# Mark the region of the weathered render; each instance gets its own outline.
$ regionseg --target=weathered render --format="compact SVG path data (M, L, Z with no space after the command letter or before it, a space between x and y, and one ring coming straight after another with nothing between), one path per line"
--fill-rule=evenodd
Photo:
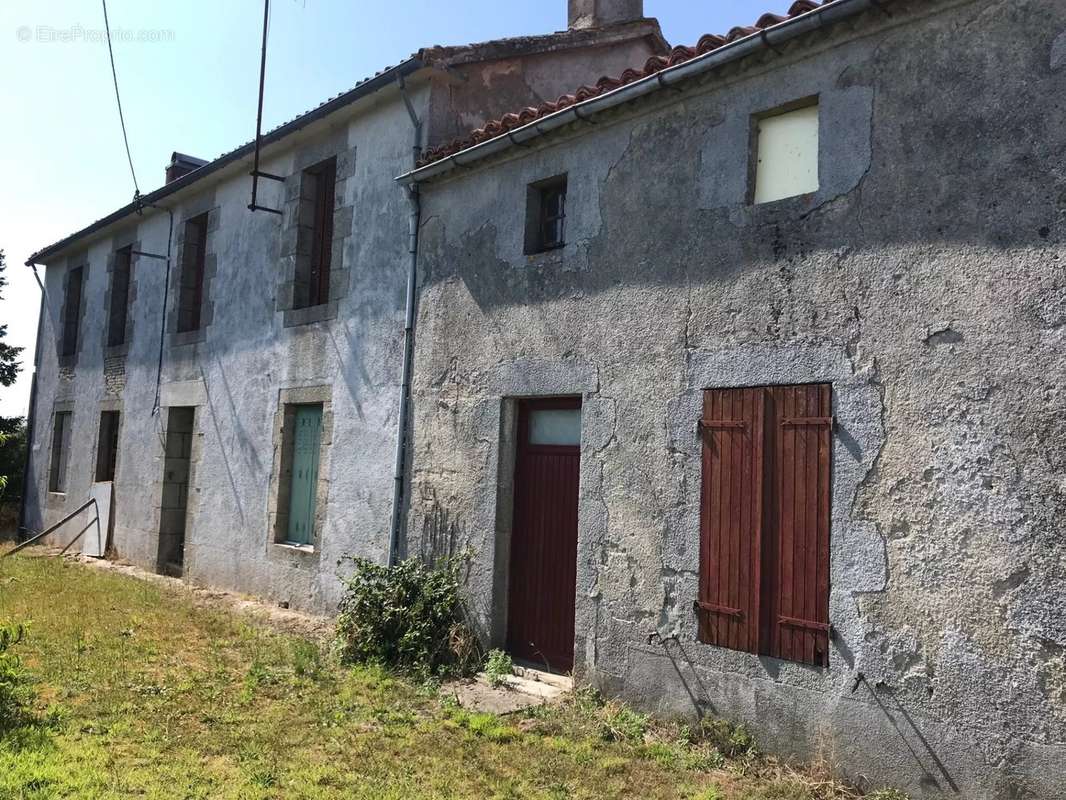
M453 118L475 125L513 103L536 102L577 77L592 79L608 64L640 63L666 47L655 20L641 19L585 30L424 51L265 137L261 169L285 181L260 180L258 202L284 213L249 212L252 154L248 145L184 175L174 168L175 183L146 196L143 208L128 207L46 249L30 260L46 264L44 302L36 368L34 426L24 526L39 531L83 505L94 477L100 411L121 411L110 554L140 565L165 570L167 496L188 491L183 574L195 583L250 593L321 613L335 611L341 588L339 560L349 555L385 561L389 547L403 347L408 254L409 199L393 178L411 168L417 148L452 135ZM295 548L278 540L278 503L286 487L281 455L286 407L301 403L322 403L322 430L312 543ZM307 253L301 172L329 157L337 158L328 303L305 307L295 301L294 264ZM178 330L179 270L186 257L185 221L207 213L203 302L197 330ZM111 268L117 248L130 244L136 252L132 263L126 342L119 348L106 348ZM176 407L196 408L187 489L165 480L168 411ZM79 267L85 276L76 354L59 357L69 270ZM74 414L64 492L49 491L50 450L56 411ZM499 75L523 76L493 103L477 96L494 88ZM64 545L81 527L68 524L53 539Z
M1057 0L895 2L689 82L534 142L421 184L423 211L408 548L412 553L471 548L470 593L485 637L505 640L516 398L580 394L582 410L575 671L601 688L657 712L724 715L752 726L761 745L787 755L828 758L857 781L903 785L920 797L1058 798L1066 785L1066 561L1062 544L1066 502L1066 358L1066 6ZM695 616L700 530L700 402L706 387L831 382L834 405L830 619L835 633L826 670L699 643ZM815 94L820 104L820 189L813 195L756 206L749 201L751 116ZM567 173L567 245L547 253L523 255L527 185Z

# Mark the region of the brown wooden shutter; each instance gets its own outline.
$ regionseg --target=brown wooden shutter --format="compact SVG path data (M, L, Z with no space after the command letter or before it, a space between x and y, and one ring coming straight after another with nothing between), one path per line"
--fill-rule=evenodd
M770 656L824 666L828 664L830 459L832 430L831 391L829 384L768 387L766 413L767 492L765 496L766 534L764 538L762 639L760 651Z
M697 605L701 642L758 653L760 606L760 559L763 499L764 390L756 388L716 389L705 391L701 428L703 443L701 518L700 584Z
M334 157L315 168L315 184L310 277L310 305L316 305L328 302L332 251L333 229L333 221L335 205L336 161Z

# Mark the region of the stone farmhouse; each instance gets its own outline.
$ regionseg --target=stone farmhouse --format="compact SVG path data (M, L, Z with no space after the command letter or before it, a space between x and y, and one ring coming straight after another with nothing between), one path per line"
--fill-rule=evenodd
M338 601L337 559L348 553L383 561L470 551L467 593L483 640L655 712L743 720L766 749L805 759L825 757L854 781L898 784L918 797L1059 799L1066 785L1066 356L1066 5L1059 0L797 0L786 14L670 49L638 0L570 0L570 29L553 35L423 51L266 136L262 169L284 179L263 195L282 215L248 211L250 145L205 164L176 154L164 187L32 257L47 268L35 380L27 528L42 529L83 503L94 481L113 486L111 553L140 565L323 612Z

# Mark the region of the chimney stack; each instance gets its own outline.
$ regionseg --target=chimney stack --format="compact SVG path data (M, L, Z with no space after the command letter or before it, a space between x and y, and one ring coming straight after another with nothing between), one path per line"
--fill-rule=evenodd
M177 152L173 152L170 163L166 169L166 183L168 184L181 177L206 164L208 161Z
M617 24L636 21L644 18L643 0L568 0L569 29L574 30L600 27Z

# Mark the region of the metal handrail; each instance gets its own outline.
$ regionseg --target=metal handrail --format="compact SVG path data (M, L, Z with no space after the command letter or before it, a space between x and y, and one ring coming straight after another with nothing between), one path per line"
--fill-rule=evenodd
M95 522L99 523L99 508L95 498L90 498L87 502L61 520L42 532L21 543L14 548L1 555L0 558L5 558L14 554L52 533L86 509L90 506L96 507L96 515ZM92 525L91 521L67 546L63 552L87 530Z

